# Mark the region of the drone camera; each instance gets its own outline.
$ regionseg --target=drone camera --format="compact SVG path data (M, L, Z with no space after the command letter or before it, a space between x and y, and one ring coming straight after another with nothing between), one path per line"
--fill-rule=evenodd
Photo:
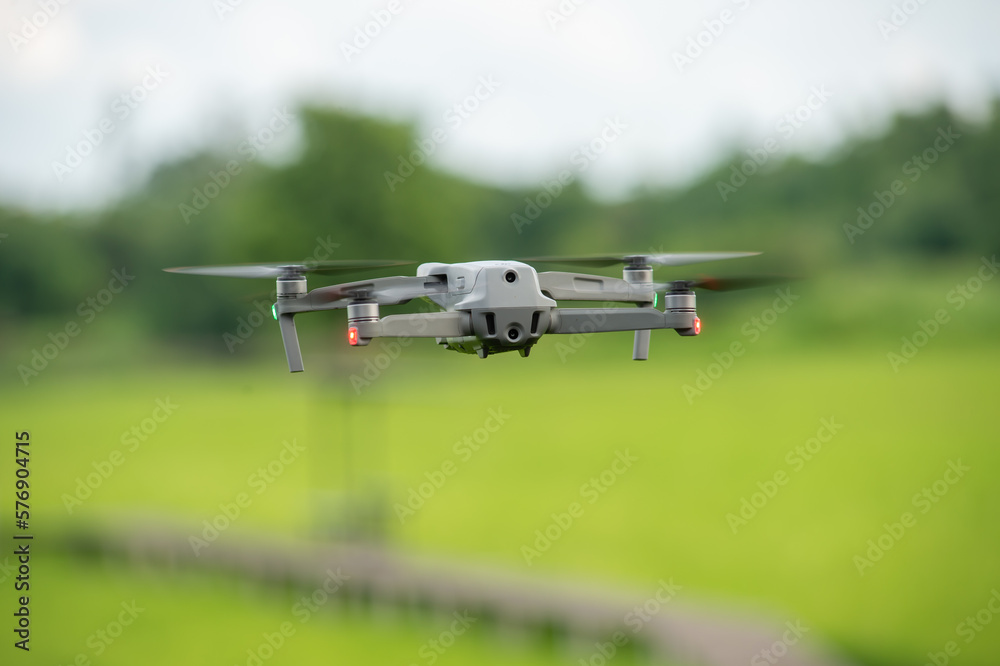
M278 324L290 372L300 372L304 369L294 318L300 313L347 308L347 341L351 347L365 346L379 337L409 337L432 338L447 349L485 358L496 353L516 351L524 358L543 335L634 331L632 359L642 361L648 360L652 330L671 329L681 336L699 336L703 326L696 309L696 290L726 291L761 286L786 279L779 276L679 279L664 283L654 282L653 266L675 266L749 256L759 253L722 252L718 253L678 253L525 259L545 263L575 263L600 267L622 264L622 279L582 273L547 271L540 273L524 261L480 261L450 264L422 263L414 276L380 277L307 290L306 273L344 272L400 265L409 262L347 261L166 268L171 272L228 277L277 279L277 298L270 311ZM440 308L442 312L395 314L381 318L380 306L399 306L417 298L425 298ZM602 307L562 307L558 301L606 301ZM634 308L613 307L619 303L633 304Z

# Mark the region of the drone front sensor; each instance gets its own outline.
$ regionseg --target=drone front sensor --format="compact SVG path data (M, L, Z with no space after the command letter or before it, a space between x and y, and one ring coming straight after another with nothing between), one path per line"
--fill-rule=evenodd
M677 253L661 254L564 258L543 258L524 260L537 263L574 263L595 266L623 265L623 278L554 271L538 272L528 263L517 261L481 261L458 263L425 263L418 266L415 276L382 277L307 290L307 273L342 273L407 264L393 261L328 262L172 268L167 271L203 275L276 279L277 300L272 307L273 317L278 321L291 373L304 370L294 320L296 314L324 310L347 309L347 338L350 346L363 346L380 337L433 338L444 348L485 358L496 353L516 351L526 358L541 336L634 330L633 360L647 360L652 329L673 329L681 336L695 336L701 333L701 321L696 312L696 288L720 291L760 286L788 279L769 276L653 282L653 266L673 266L750 256L759 253ZM415 298L426 298L440 307L440 312L381 316L380 307L404 304ZM631 304L637 307L561 308L557 301L592 301Z

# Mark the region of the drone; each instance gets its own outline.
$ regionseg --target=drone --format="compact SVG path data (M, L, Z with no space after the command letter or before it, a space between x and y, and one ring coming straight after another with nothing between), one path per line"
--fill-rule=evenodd
M696 312L696 289L723 291L761 286L786 279L768 276L679 280L659 283L653 281L653 266L677 266L754 256L760 252L701 252L565 257L420 264L414 276L379 277L307 290L306 275L371 271L416 263L399 261L322 261L167 268L168 272L240 278L276 278L276 299L271 312L278 322L290 372L305 370L293 317L304 312L347 309L347 342L352 346L366 346L375 338L433 338L444 348L485 358L493 354L516 351L525 358L543 335L625 331L634 331L633 360L648 360L651 330L672 329L682 336L698 336L702 323ZM532 263L588 266L597 268L623 265L622 278L558 271L537 272ZM441 311L382 315L381 307L401 305L420 297L433 302ZM603 302L604 307L560 307L559 301ZM621 307L616 304L632 304L637 307Z

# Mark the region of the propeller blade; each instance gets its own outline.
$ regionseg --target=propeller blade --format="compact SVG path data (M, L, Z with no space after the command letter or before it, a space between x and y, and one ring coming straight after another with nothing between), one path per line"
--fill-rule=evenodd
M619 256L589 256L585 257L537 257L521 259L521 261L528 263L552 263L572 265L599 267L605 267L623 263L623 257Z
M666 253L647 255L637 255L626 258L635 263L647 263L651 265L670 266L676 266L732 259L760 255L760 252L691 252L689 253Z
M692 287L698 289L704 289L721 292L755 288L785 283L796 280L795 277L774 275L762 275L760 276L749 276L718 278L712 277L704 277L692 283Z
M801 278L792 276L772 275L762 275L758 276L743 276L719 278L715 277L702 277L696 280L680 280L663 283L654 283L651 288L657 292L676 288L683 289L703 289L721 292L755 288L796 281Z
M416 262L392 260L338 260L336 261L319 261L295 263L243 264L166 268L166 272L212 276L242 278L273 278L310 273L330 274L351 272L411 264Z
M280 276L287 271L277 266L255 265L229 265L227 266L213 266L179 267L163 269L167 272L186 274L227 277L250 278L272 278Z
M415 298L447 292L447 279L431 276L395 276L341 284L318 288L312 292L311 298L318 303L332 303L343 300L345 303L355 299L371 299L382 305L395 305L405 303Z
M585 256L571 257L539 257L522 259L526 262L547 263L555 263L596 267L606 267L623 264L642 265L677 266L760 255L760 252L688 252L686 253L656 253L650 254Z

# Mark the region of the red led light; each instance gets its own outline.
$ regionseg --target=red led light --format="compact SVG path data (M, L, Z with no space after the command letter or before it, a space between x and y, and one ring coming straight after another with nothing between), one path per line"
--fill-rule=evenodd
M348 332L348 340L351 345L356 346L359 340L358 335L358 331L356 327L349 327Z
M700 318L696 317L694 319L694 330L696 334L700 334L701 330L701 322Z

